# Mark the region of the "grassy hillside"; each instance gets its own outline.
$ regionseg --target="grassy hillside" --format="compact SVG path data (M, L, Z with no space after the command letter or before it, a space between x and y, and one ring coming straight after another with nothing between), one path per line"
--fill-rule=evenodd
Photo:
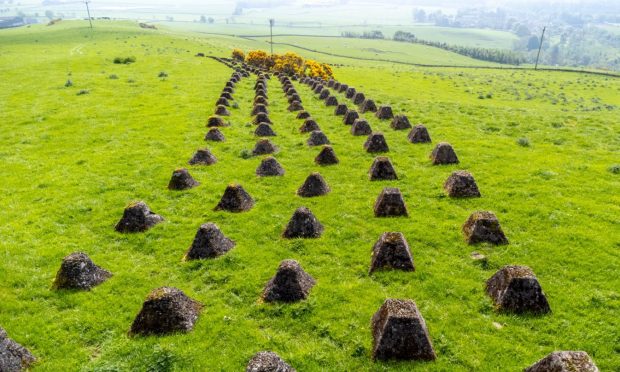
M240 108L232 110L225 143L204 143L205 121L232 70L210 59L193 57L197 51L226 56L239 39L144 30L131 23L100 24L93 32L82 22L62 22L56 26L0 30L0 115L2 119L0 213L0 326L40 359L34 370L240 370L258 350L274 350L299 371L343 370L519 371L554 350L586 350L603 372L620 369L618 346L620 215L619 133L620 79L564 73L414 68L352 61L334 70L337 78L428 127L434 143L449 141L462 161L458 166L431 166L428 156L434 146L408 144L405 132L391 130L388 124L365 114L374 129L384 131L399 181L369 182L366 174L374 157L361 149L365 138L350 136L348 128L304 86L296 84L306 107L330 139L341 164L320 169L312 161L320 149L308 148L275 78L269 81L270 111L280 152L276 156L287 172L283 178L257 178L254 172L261 158L241 156L255 145L250 114L255 76L241 81L234 96ZM414 299L425 319L438 356L434 363L371 362L370 318L387 297ZM127 333L149 290L165 285L176 286L206 306L192 333L162 337L128 337ZM528 265L534 270L550 302L552 313L543 317L498 315L484 292L484 281L506 264ZM318 281L307 301L294 304L265 304L258 301L263 287L285 258L294 258ZM89 292L53 291L50 287L64 255L81 250L115 276ZM417 271L368 273L372 245L384 231L403 231L411 247ZM459 229L471 212L478 210L495 211L510 242L508 246L467 246ZM197 262L181 262L199 225L214 221L237 246L222 258ZM145 233L124 236L113 231L125 205L141 199L167 220ZM325 234L317 240L284 240L279 237L294 210L301 205L310 208L325 227ZM385 186L400 187L409 208L410 218L376 219L371 210L376 197ZM473 173L484 197L458 201L445 196L441 186L452 171L463 168ZM239 214L212 211L229 182L240 182L257 202L250 212ZM311 171L320 171L333 190L329 195L305 200L294 193ZM174 168L185 166L202 185L189 191L173 192L165 188ZM209 168L186 166L194 150L208 146L220 161ZM472 250L488 255L488 267L477 266L470 258ZM136 56L135 64L117 65L111 61L118 56ZM333 46L325 39L325 47L343 52L345 46Z

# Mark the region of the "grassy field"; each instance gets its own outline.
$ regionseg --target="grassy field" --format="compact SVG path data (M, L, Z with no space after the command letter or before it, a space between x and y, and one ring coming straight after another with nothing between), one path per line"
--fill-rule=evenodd
M293 48L292 45L298 46L327 54L345 55L356 58L370 58L401 62L431 65L476 66L501 66L498 64L474 59L440 49L417 44L406 43L387 40L370 40L347 38L331 38L286 36L276 38L273 43L279 43L273 52L284 52L290 49L299 49L295 52L308 54L298 48ZM269 38L258 38L255 40L263 40L262 48L268 47ZM331 63L332 56L323 54L320 59Z
M345 31L361 33L376 30L382 31L387 38L391 38L396 31L405 31L410 32L420 39L442 42L455 45L470 46L486 48L512 49L514 41L518 39L515 35L507 32L484 29L440 27L429 25L323 25L311 24L307 26L275 22L274 35L284 34L309 35L339 36ZM169 27L188 31L201 32L223 33L239 35L265 35L269 33L268 18L252 24L243 23L226 25L217 23L213 24L166 22L161 23Z
M457 166L431 166L428 156L434 145L411 145L405 134L366 114L373 128L385 133L399 181L371 183L366 176L374 157L362 150L364 138L350 136L348 128L304 86L296 84L306 107L330 139L341 164L320 169L312 162L319 149L309 147L274 78L269 83L271 117L280 151L276 156L287 172L283 178L256 178L254 171L261 159L241 156L255 144L250 114L254 77L241 81L234 96L240 108L232 110L225 143L204 143L205 121L232 70L210 59L193 57L199 51L227 57L239 39L162 31L145 31L130 23L100 24L93 32L82 22L64 22L52 27L33 27L0 31L0 111L2 126L0 165L4 176L0 188L0 326L40 359L34 370L158 371L173 370L241 370L256 351L274 350L299 371L403 371L415 368L431 371L519 371L554 350L587 350L602 371L619 370L620 250L620 165L619 79L567 73L416 68L348 61L348 65L335 68L336 77L428 127L434 143L450 141L462 162ZM424 317L439 358L434 362L371 362L370 318L387 297L414 299ZM162 337L128 337L127 333L149 290L165 285L176 286L206 306L192 333ZM494 311L483 284L499 268L508 264L528 265L536 272L553 312L541 317L504 315ZM307 301L273 306L259 301L262 288L285 258L294 258L318 281ZM52 291L50 287L64 255L81 250L115 276L89 292ZM372 245L384 231L403 231L412 249L417 271L367 274ZM214 222L238 244L230 253L217 259L189 263L181 260L201 223ZM511 244L505 246L467 246L459 228L475 210L494 210ZM143 200L167 221L142 234L124 235L113 232L125 206L133 200ZM279 237L294 209L307 205L325 226L325 234L317 240L284 240ZM202 185L184 193L165 189L173 170L185 165L196 149L208 146L220 161L210 167L190 167L191 173ZM400 187L409 208L410 218L376 219L371 212L376 197L384 186ZM484 197L478 200L447 199L441 186L452 170L465 169L473 173ZM250 212L239 214L212 211L229 182L240 182L257 202ZM311 171L320 171L333 190L326 196L304 200L294 193ZM469 256L473 250L488 255L489 267L476 266ZM136 56L135 64L117 65L111 61L118 56Z

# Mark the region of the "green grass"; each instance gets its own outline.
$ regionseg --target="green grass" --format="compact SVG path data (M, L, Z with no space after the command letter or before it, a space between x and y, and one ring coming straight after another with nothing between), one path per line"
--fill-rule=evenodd
M586 350L604 372L620 368L618 348L620 205L618 172L620 80L566 73L413 68L353 62L335 69L336 77L428 127L434 142L450 141L462 162L458 166L432 167L427 157L433 146L408 144L405 132L397 132L367 114L372 127L385 133L399 181L369 182L366 173L374 157L362 151L363 138L350 136L347 128L302 85L296 84L307 108L331 140L341 164L318 169L312 162L319 149L307 147L275 79L269 81L270 109L280 151L276 156L287 171L283 178L258 179L254 174L260 158L241 159L241 152L254 146L250 113L254 78L242 80L235 94L240 109L233 109L225 143L204 144L205 121L231 71L214 60L192 56L199 51L226 56L234 44L230 39L141 30L131 23L111 23L90 32L82 22L0 31L0 111L2 118L0 204L3 208L0 221L0 326L40 359L34 370L240 370L257 350L274 350L298 370L427 370L431 371L520 370L554 350ZM426 321L439 359L432 363L399 362L375 363L370 360L370 318L387 297L415 299ZM192 333L162 337L128 338L127 332L149 290L165 285L176 286L206 306ZM543 317L514 316L495 313L483 283L503 264L528 265L535 271L554 311ZM267 305L258 300L262 289L282 259L295 258L318 281L307 301L286 305ZM51 284L63 256L82 250L115 276L90 292L51 291ZM417 271L367 274L371 247L383 231L402 231L411 246ZM213 221L238 245L219 259L188 263L181 260L200 224ZM459 229L472 211L494 210L512 244L499 247L466 245ZM144 234L120 235L113 228L126 204L141 199L167 220ZM196 149L208 146L220 161L211 167L190 167L190 172L203 185L183 193L165 189L173 170L185 164ZM279 236L296 207L308 206L325 226L324 236L316 240L283 240ZM376 219L371 207L381 188L399 186L409 207L410 218ZM452 170L467 169L474 175L484 197L472 201L446 198L441 186ZM240 182L257 202L248 213L234 214L212 211L229 182ZM303 200L294 193L309 173L319 170L333 189L327 196ZM469 257L474 249L489 256L489 268L480 268ZM115 57L136 56L136 62L125 66L112 63ZM516 143L527 137L528 148ZM63 87L69 77L74 87Z
M337 63L341 58L335 59L329 55L323 55L323 53L341 55L357 58L368 58L400 62L430 65L477 66L502 66L498 64L474 59L433 47L417 44L399 42L388 40L371 40L347 38L296 37L288 36L284 37L277 37L273 42L283 44L274 46L274 52L284 52L292 49L301 54L311 54L301 49L290 47L293 45L321 52L321 56L313 53L313 57L330 62ZM262 48L266 48L268 44L268 38L256 38L264 42Z

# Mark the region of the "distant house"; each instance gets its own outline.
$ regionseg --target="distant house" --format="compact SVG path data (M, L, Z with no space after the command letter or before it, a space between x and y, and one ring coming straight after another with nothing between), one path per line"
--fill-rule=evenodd
M23 18L24 17L0 17L0 29L15 27L23 26L27 24L25 22Z

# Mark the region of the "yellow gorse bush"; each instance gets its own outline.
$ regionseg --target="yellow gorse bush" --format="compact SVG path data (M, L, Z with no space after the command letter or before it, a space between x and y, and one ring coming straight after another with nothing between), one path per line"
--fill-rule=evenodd
M232 53L232 58L236 60L243 61L245 60L245 54L242 50L238 49L234 49Z
M288 52L282 55L275 54L271 57L264 51L258 50L254 50L247 53L245 58L245 62L253 66L265 68L272 71L277 71L289 75L296 74L301 76L318 77L325 79L333 78L333 71L330 65L301 57L297 54L292 52ZM238 59L238 55L243 55L243 51L236 49L233 52L233 58Z

